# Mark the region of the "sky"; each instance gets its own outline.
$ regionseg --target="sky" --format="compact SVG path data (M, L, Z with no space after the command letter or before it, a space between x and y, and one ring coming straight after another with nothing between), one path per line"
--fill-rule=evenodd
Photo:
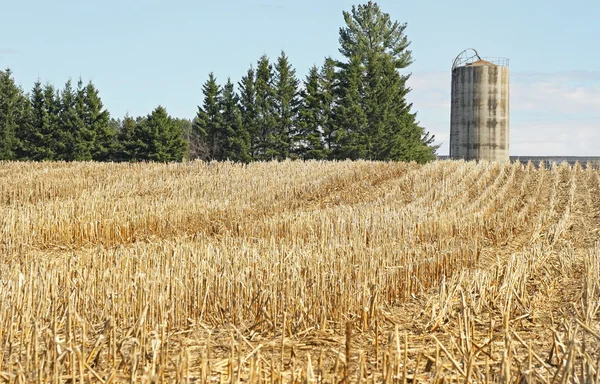
M202 99L202 85L212 70L222 84L230 77L236 83L263 53L274 61L283 49L303 80L312 64L321 65L326 56L339 57L338 29L344 25L342 12L368 0L230 0L212 1L172 0L168 1L146 0L0 0L0 68L11 68L18 84L28 92L37 79L62 87L68 79L94 81L104 104L113 117L146 115L160 104L173 116L193 118ZM450 122L450 86L452 61L463 49L474 48L483 56L504 57L510 60L511 88L510 155L600 156L600 2L593 0L524 0L483 1L379 0L378 5L395 20L407 24L406 33L415 62L402 73L411 74L409 99L420 123L436 137L440 155L448 154Z

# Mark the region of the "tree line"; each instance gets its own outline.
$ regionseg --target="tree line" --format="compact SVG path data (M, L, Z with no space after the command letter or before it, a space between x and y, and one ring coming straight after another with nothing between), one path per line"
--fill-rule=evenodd
M212 72L202 87L201 103L193 119L175 118L169 115L164 107L159 106L146 116L114 119L104 107L98 91L92 82L85 84L80 78L75 87L69 79L61 89L37 81L29 94L17 86L10 70L0 71L0 160L127 161L180 161L185 159L226 160L242 162L293 159L343 160L348 159L392 160L426 162L435 159L438 146L433 144L435 138L419 125L406 96L410 91L406 84L409 75L399 73L413 62L405 31L406 25L395 22L375 3L371 1L343 12L345 24L339 31L341 61L328 56L320 66L314 65L303 80L298 79L295 69L284 51L273 61L263 54L236 84L229 77L222 85Z
M0 71L0 160L65 161L179 161L184 158L187 148L187 144L183 134L185 124L184 120L172 118L162 106L158 107L147 116L134 118L127 116L123 119L113 119L103 105L97 89L92 82L86 84L80 79L75 88L69 79L61 89L56 88L51 84L42 84L39 80L35 83L31 92L27 94L16 85L10 70Z

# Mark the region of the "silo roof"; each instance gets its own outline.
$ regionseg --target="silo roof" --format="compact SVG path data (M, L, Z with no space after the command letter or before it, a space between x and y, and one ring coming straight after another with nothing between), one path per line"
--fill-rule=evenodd
M476 66L497 66L497 65L489 61L483 60L480 60L473 62L467 65Z

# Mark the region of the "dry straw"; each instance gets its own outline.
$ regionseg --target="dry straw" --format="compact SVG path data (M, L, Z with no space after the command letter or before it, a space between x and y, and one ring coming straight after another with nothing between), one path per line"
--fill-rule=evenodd
M12 383L221 382L362 382L406 383L445 382L593 383L600 381L600 244L600 172L588 166L475 163L448 160L425 165L373 162L287 162L275 163L95 164L81 163L0 163L0 381Z

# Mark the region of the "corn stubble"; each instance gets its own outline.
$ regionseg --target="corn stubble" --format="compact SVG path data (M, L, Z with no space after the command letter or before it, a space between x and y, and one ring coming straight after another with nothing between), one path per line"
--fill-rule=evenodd
M600 383L600 172L590 166L476 163L443 161L423 165L358 161L257 163L245 166L228 163L128 164L0 163L0 381L12 383L206 382L297 383L430 383L453 382L494 383Z

